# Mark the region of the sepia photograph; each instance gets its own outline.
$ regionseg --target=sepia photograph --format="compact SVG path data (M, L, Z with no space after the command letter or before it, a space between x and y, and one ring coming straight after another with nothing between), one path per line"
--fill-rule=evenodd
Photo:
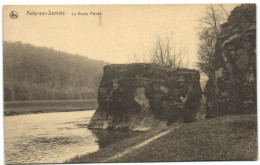
M1 156L6 164L61 164L167 162L222 161L258 161L257 108L256 3L239 3L171 4L113 4L49 5L2 5L3 13L2 25L3 39L2 43L3 77L3 134L4 152Z

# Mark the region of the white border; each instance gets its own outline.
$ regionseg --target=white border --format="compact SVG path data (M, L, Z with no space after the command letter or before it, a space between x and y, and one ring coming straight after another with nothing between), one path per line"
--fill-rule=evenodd
M217 3L257 3L258 6L258 4L256 0L224 0L226 1L220 0L198 0L194 1L190 0L181 0L177 1L171 0L123 0L69 0L40 0L36 1L32 0L1 0L0 2L1 6L1 10L0 14L1 20L0 22L1 26L1 31L3 27L2 22L3 24L3 5L49 5L53 4L51 5L67 4L65 5L74 4L186 4ZM3 134L3 60L1 55L0 61L1 66L0 69L0 104L1 108L0 121L0 164L4 164L4 150L3 145L4 147ZM217 161L215 162L185 162L163 163L155 163L158 164L191 164L195 165L204 164L219 164L223 165L242 164L259 164L259 161ZM1 41L0 48L0 49L2 55L3 49L3 30L0 34ZM259 77L260 76L259 71L259 67L257 70L257 77ZM257 58L257 64L259 64L259 58ZM145 164L147 165L149 163L137 163L140 164ZM259 36L257 32L257 41L259 38ZM258 134L259 132L259 121L258 123ZM259 19L259 15L257 11L257 17ZM259 104L259 94L257 98ZM259 83L257 83L257 87L259 88ZM127 163L131 165L135 163ZM117 163L119 165L124 163ZM259 135L258 137L258 143L259 141ZM257 47L257 51L258 49L260 47ZM259 153L258 155L258 160L259 158ZM258 23L258 19L257 19L257 23Z
M32 0L22 0L24 1L16 0L1 0L1 4L9 4L18 5L22 4L26 5L35 4L39 5L44 4L188 4L211 3L255 3L258 1L254 0L246 0L248 1L242 0L198 0L194 1L190 0L178 0L180 1L172 0L40 0L36 1Z

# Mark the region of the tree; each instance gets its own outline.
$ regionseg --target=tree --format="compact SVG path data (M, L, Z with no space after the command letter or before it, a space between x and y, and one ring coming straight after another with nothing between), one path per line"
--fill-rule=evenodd
M207 76L208 75L214 70L214 65L215 61L214 56L215 50L215 46L218 36L220 35L221 29L220 25L224 23L227 19L229 14L228 13L225 9L223 5L208 5L206 8L205 12L205 16L201 19L200 18L199 37L200 40L198 54L199 61L197 65L200 71L204 72Z
M96 98L97 91L103 72L103 68L107 63L100 61L92 60L82 56L70 54L63 52L57 51L53 49L41 47L36 47L29 44L24 44L20 42L8 42L4 41L3 44L4 77L4 93L5 101L18 100L27 100L66 99Z
M181 47L183 46L181 44L179 49L177 49L175 43L174 45L172 37L167 36L164 40L162 39L158 36L152 48L150 53L151 55L151 62L163 68L176 68L181 67L183 63L183 59L185 54L185 48Z

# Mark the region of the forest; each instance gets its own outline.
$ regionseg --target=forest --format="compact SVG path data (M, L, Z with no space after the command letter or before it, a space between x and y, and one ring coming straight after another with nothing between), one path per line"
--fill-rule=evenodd
M93 60L77 54L71 54L44 47L37 47L32 45L19 42L8 42L4 41L3 46L4 83L4 100L7 101L30 100L67 100L90 99L97 97L97 90L102 76L103 68L107 63L103 61Z

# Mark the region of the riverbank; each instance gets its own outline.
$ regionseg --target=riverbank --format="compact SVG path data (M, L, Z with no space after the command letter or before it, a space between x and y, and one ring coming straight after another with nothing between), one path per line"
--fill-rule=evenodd
M98 104L96 99L89 99L87 100L47 100L27 101L8 101L4 102L4 115L6 116L19 115L26 114L39 113L60 112L78 111L89 110L93 110L97 108Z
M232 116L225 116L196 122L187 124L174 124L166 128L160 128L143 133L133 138L125 139L117 143L108 146L94 153L82 156L77 156L65 162L68 163L107 162L151 162L186 161L220 160L257 160L257 115L234 115ZM157 135L172 128L172 131L138 148L120 156L115 156L119 154L123 153Z

